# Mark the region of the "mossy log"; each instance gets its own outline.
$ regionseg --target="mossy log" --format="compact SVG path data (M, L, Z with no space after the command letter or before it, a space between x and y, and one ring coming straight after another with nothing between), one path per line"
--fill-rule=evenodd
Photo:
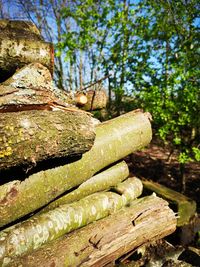
M53 112L49 111L41 111L34 110L29 111L6 113L0 113L0 170L16 166L21 166L29 168L38 162L45 160L62 157L81 155L87 151L90 150L93 145L95 137L95 129L90 115L84 113L56 111Z
M96 127L96 136L94 144L91 150L85 153L80 160L74 162L63 166L50 169L30 175L25 181L17 183L10 187L10 191L5 193L6 192L0 193L0 227L5 225L27 214L28 214L45 205L66 191L74 187L79 185L90 178L97 172L109 165L121 159L135 151L142 148L148 144L152 137L152 131L148 113L144 113L139 110L136 110L101 124Z
M111 215L94 223L75 231L56 240L27 255L18 258L8 266L49 267L51 266L60 267L74 266L72 267L80 266L84 267L89 266L107 266L107 264L112 263L123 255L132 251L145 244L162 238L174 232L176 228L176 217L173 211L168 207L168 203L164 200L153 195L133 201L129 207L126 207Z
M74 202L79 200L82 198L92 194L96 192L108 190L124 180L128 177L129 173L128 165L123 161L95 175L86 181L81 184L78 188L72 191L52 202L40 211L42 212L50 210L55 208L61 205Z
M107 216L112 213L115 212L124 206L130 203L130 201L142 194L142 182L136 178L129 178L127 181L123 182L116 188L116 192L98 192L71 204L66 204L59 207L46 213L34 216L28 220L17 225L6 229L0 233L0 263L5 266L10 257L13 258L38 248L43 244L53 240L63 235L64 234Z
M19 21L15 21L1 20L0 23L0 82L4 81L14 73L17 69L22 67L27 64L34 62L39 62L44 65L53 73L54 59L54 52L53 45L50 43L44 42L39 34L39 32L33 23L29 22Z
M152 181L147 180L143 179L143 184L145 189L149 191L154 192L160 196L168 201L175 206L178 213L177 227L178 226L182 226L189 223L190 219L195 215L196 211L196 202L193 200L187 197L182 194L171 189L159 184Z

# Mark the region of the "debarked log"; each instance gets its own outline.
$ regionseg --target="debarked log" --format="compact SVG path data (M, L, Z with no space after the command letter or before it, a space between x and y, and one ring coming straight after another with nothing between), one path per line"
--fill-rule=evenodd
M6 267L6 263L10 259L38 248L42 245L59 237L73 230L77 229L90 223L105 217L115 212L124 206L130 203L130 201L142 194L142 182L136 178L129 178L129 179L119 184L115 192L99 192L91 195L71 204L66 204L48 212L33 216L33 217L28 220L14 226L6 229L0 233L0 264Z
M47 211L55 208L61 205L74 202L79 200L82 198L97 192L102 191L108 190L124 180L128 177L129 173L128 165L127 165L125 161L123 161L95 175L86 181L82 183L79 187L71 192L67 193L63 196L52 202L41 210L41 212Z
M34 166L38 162L45 160L62 157L81 155L87 151L90 150L93 145L95 137L95 129L90 115L84 113L56 111L53 112L49 111L41 111L33 110L31 111L16 112L4 113L0 113L0 170L16 166L24 166L30 168L30 166Z
M62 237L48 244L33 252L15 260L10 266L48 267L53 266L57 267L80 266L84 267L89 266L102 267L114 261L123 255L132 251L145 244L162 238L174 232L176 228L176 217L173 211L168 207L168 203L164 200L153 195L133 201L129 207L123 208L114 214Z
M66 191L74 187L79 185L90 178L97 172L115 162L121 159L135 151L144 147L150 142L152 135L151 125L149 119L149 114L136 110L101 124L96 127L96 136L94 144L91 150L85 153L80 160L74 162L63 166L39 172L29 176L25 181L13 184L10 188L10 191L5 193L0 193L0 227L5 225L27 214L28 214L45 205Z

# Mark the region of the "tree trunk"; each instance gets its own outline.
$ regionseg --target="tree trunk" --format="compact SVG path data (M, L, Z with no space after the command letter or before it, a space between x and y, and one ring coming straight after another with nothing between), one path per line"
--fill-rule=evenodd
M35 267L37 266L44 267L56 266L54 267L80 266L84 267L89 266L98 267L105 266L114 261L123 255L132 251L145 244L162 238L174 232L176 228L176 217L172 210L168 206L168 202L153 195L148 197L143 198L133 201L130 206L122 209L116 213L76 231L46 245L30 254L17 259L8 266L23 266Z
M129 174L129 170L127 165L124 160L106 170L97 174L81 184L78 188L72 191L52 202L47 206L41 210L41 212L48 211L53 209L61 205L74 202L79 200L82 198L97 192L102 191L109 190L110 188L115 186L120 182L127 178Z
M49 43L43 41L37 29L31 22L17 21L15 22L11 21L4 20L0 22L0 82L4 81L14 73L17 69L22 67L27 64L34 62L39 62L44 65L53 73L54 57L53 44Z
M103 168L123 158L133 152L144 147L150 142L152 135L151 125L149 119L149 114L136 110L101 124L96 127L96 138L93 146L91 150L83 155L81 159L72 163L59 167L36 173L30 176L24 181L20 183L16 183L13 187L11 186L9 192L0 192L0 227L13 221L42 207L66 191L81 184Z
M10 257L14 258L28 252L38 248L42 245L76 229L107 216L112 213L115 212L124 206L130 203L130 201L139 196L142 192L142 182L136 178L129 178L127 181L120 183L116 189L117 193L113 192L98 192L71 204L66 204L59 207L46 213L34 216L26 221L6 229L0 233L0 263L4 266L6 265L5 260L7 261Z
M33 167L38 162L45 160L62 157L80 155L91 149L93 145L95 136L93 123L91 118L88 114L84 113L56 111L53 112L49 111L41 111L34 110L29 111L6 113L0 113L0 148L1 146L0 155L0 170L16 166L24 166L28 168Z

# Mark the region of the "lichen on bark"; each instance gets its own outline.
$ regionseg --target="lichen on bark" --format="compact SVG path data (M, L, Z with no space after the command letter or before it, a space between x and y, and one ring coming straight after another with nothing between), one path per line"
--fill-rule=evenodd
M115 212L124 206L130 203L130 201L139 196L142 192L142 181L130 178L126 181L121 183L120 195L114 192L98 192L84 198L74 203L62 205L48 212L36 215L21 223L6 229L0 233L0 263L6 266L6 262L9 258L18 256L38 248L42 245L55 239L73 230L77 229L90 223L105 217ZM127 197L127 190L130 194Z
M16 194L7 200L4 204L0 203L0 227L40 208L45 205L66 191L74 187L79 185L91 177L96 173L105 167L121 159L135 151L149 144L152 137L152 132L148 114L138 111L133 111L101 124L96 127L96 136L94 144L91 150L85 153L80 160L74 162L63 166L35 173L15 187ZM0 196L1 199L6 196Z

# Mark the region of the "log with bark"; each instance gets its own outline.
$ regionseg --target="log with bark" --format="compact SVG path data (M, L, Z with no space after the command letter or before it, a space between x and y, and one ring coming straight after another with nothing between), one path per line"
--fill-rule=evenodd
M81 91L76 93L75 98L75 99L77 106L79 106L83 109L89 111L91 111L105 108L107 104L108 98L106 93L105 90L101 89L103 90L89 90L85 92L83 92Z
M165 199L174 206L175 206L178 213L177 227L178 226L182 226L188 224L193 217L195 216L196 210L196 202L188 197L182 194L162 185L152 181L143 178L143 182L144 188L151 192L155 192L157 194L161 197Z
M0 82L5 81L9 77L19 68L23 67L23 66L32 62L39 62L44 65L53 73L54 57L54 51L52 43L44 42L41 37L36 27L32 22L22 21L0 20Z
M69 93L60 90L54 86L50 71L46 67L41 64L36 62L37 63L31 63L19 69L8 79L1 84L0 85L0 112L13 112L27 110L54 110L56 106L56 108L64 109L69 107L73 108L81 106L84 110L97 109L102 108L106 106L107 97L105 91L98 91L80 92L75 94L74 96Z
M14 75L4 82L0 87L0 122L1 126L0 133L0 169L9 169L10 167L19 166L29 169L38 162L48 159L79 155L87 151L92 147L95 135L93 121L90 115L83 112L75 113L79 110L69 108L67 103L56 96L54 89L51 75L48 69L39 63L31 63L17 71ZM43 110L53 111L58 110L55 112L44 112Z
M130 206L122 209L116 213L87 226L75 231L52 242L31 253L19 258L15 258L8 266L24 266L34 267L38 266L42 267L55 266L61 267L72 266L105 266L110 263L112 263L120 257L125 254L135 250L139 247L143 245L166 236L175 231L176 227L176 217L173 211L168 207L168 203L162 199L153 195L133 201Z
M0 233L0 264L6 267L6 262L10 259L38 248L42 245L59 237L73 230L77 229L90 223L105 217L115 212L124 206L131 203L129 202L142 194L142 182L136 178L129 178L129 179L119 184L115 189L116 192L99 192L91 195L71 204L66 204L48 212L33 216L28 220L6 229Z
M46 67L39 63L32 63L27 65L16 71L14 75L0 85L0 112L12 112L28 110L55 110L55 108L65 110L73 101L69 94L67 94L58 89L53 86L53 81L51 75L49 71Z
M93 175L105 167L123 158L133 152L144 147L150 142L152 135L151 126L148 113L144 113L139 110L137 110L123 115L101 124L96 127L96 138L93 146L91 150L85 153L81 159L72 163L63 166L32 174L25 181L13 183L9 188L9 191L3 189L0 193L0 227L1 227L13 221L42 207L66 191L74 187L79 185L90 178Z
M29 169L34 166L39 162L50 159L71 156L79 156L92 148L95 137L95 129L90 115L82 112L77 115L77 113L70 111L66 112L60 111L43 111L34 110L29 111L6 113L0 113L0 170L6 169L17 166L22 166ZM1 176L1 184L3 178Z
M79 187L71 192L68 193L52 202L41 210L41 212L48 211L57 207L61 205L74 202L79 200L84 197L100 191L110 190L109 189L115 186L120 182L124 180L128 177L129 173L128 165L123 161L95 175L86 181L82 183Z

